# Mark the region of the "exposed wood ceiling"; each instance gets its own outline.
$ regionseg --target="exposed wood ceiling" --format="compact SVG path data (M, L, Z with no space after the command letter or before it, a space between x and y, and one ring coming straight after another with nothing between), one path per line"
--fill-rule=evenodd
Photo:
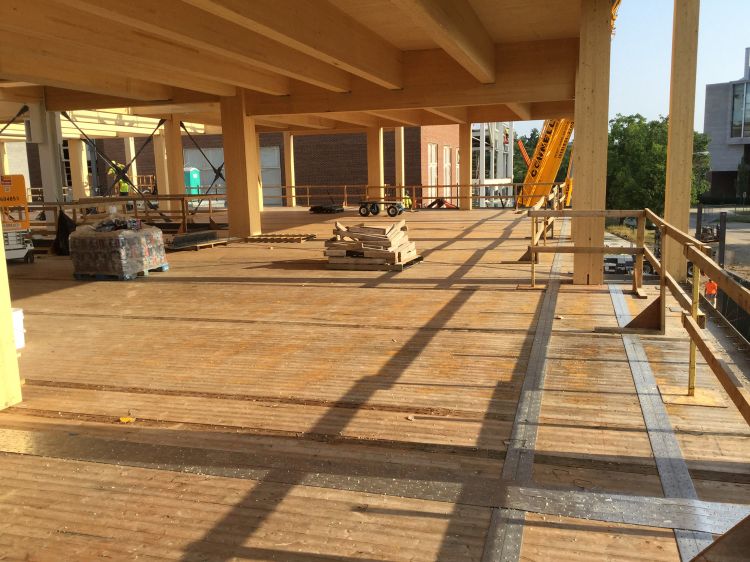
M94 109L129 106L131 113L152 116L172 114L213 125L220 123L219 101L222 96L245 95L248 111L258 118L258 130L324 131L473 121L534 119L572 115L578 52L579 2L568 0L161 0L2 0L0 10L0 104L30 103L44 99L49 110Z

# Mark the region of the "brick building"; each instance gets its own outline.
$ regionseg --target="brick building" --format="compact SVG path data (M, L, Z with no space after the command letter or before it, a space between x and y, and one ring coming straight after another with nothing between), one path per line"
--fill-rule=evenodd
M367 184L367 139L364 133L355 133L312 135L308 134L294 135L295 182L297 186L363 186ZM404 181L407 186L425 186L416 192L425 198L456 197L460 163L458 125L404 127ZM266 206L281 205L284 200L283 186L287 184L284 169L284 147L282 133L260 133L262 171ZM200 169L202 186L208 186L214 180L214 174L203 153L216 168L223 163L223 140L221 135L202 135L191 138L183 134L182 141L186 166ZM384 179L386 185L395 185L395 154L394 131L390 130L383 133ZM148 139L135 137L138 175L156 175L153 146L144 146ZM116 162L126 162L125 143L119 138L96 140L100 152ZM92 178L93 192L105 193L113 181L107 174L107 167L102 159L97 159L96 178ZM36 145L27 144L30 185L42 185ZM326 190L312 190L319 195L311 200L313 204L322 197L328 200L328 194L339 197L344 191L334 187ZM220 193L224 188L224 182L220 180L216 184ZM305 205L308 200L300 200L299 205Z

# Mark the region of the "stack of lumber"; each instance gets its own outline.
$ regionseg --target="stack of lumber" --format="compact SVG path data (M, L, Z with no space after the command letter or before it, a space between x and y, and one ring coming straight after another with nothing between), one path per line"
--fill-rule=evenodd
M325 242L325 254L328 258L328 269L334 269L402 271L405 267L418 262L422 259L417 253L415 242L409 241L407 223L403 220L389 225L367 226L363 224L347 227L336 221L334 231L334 237Z

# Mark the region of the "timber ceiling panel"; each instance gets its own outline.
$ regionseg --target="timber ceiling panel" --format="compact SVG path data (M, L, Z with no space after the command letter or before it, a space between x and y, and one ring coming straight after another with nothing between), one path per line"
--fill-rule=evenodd
M580 2L572 0L546 0L539 2L532 2L528 0L468 0L493 40L498 43L579 37Z
M340 10L349 15L382 37L388 42L402 50L435 49L437 45L427 32L416 26L404 12L390 0L328 0Z
M170 113L211 125L219 124L219 96L245 95L249 112L262 118L263 126L309 130L463 122L560 117L571 113L578 51L579 1L571 0L251 0L0 0L0 48L13 56L0 57L0 103L35 103L44 98L48 111L131 107L132 113L157 117Z

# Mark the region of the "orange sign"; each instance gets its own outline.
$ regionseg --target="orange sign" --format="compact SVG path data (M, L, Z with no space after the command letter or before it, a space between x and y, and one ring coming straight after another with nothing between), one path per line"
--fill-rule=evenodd
M23 175L2 175L0 178L0 211L2 215L2 222L3 230L8 231L25 230L29 229L29 217L25 179Z

